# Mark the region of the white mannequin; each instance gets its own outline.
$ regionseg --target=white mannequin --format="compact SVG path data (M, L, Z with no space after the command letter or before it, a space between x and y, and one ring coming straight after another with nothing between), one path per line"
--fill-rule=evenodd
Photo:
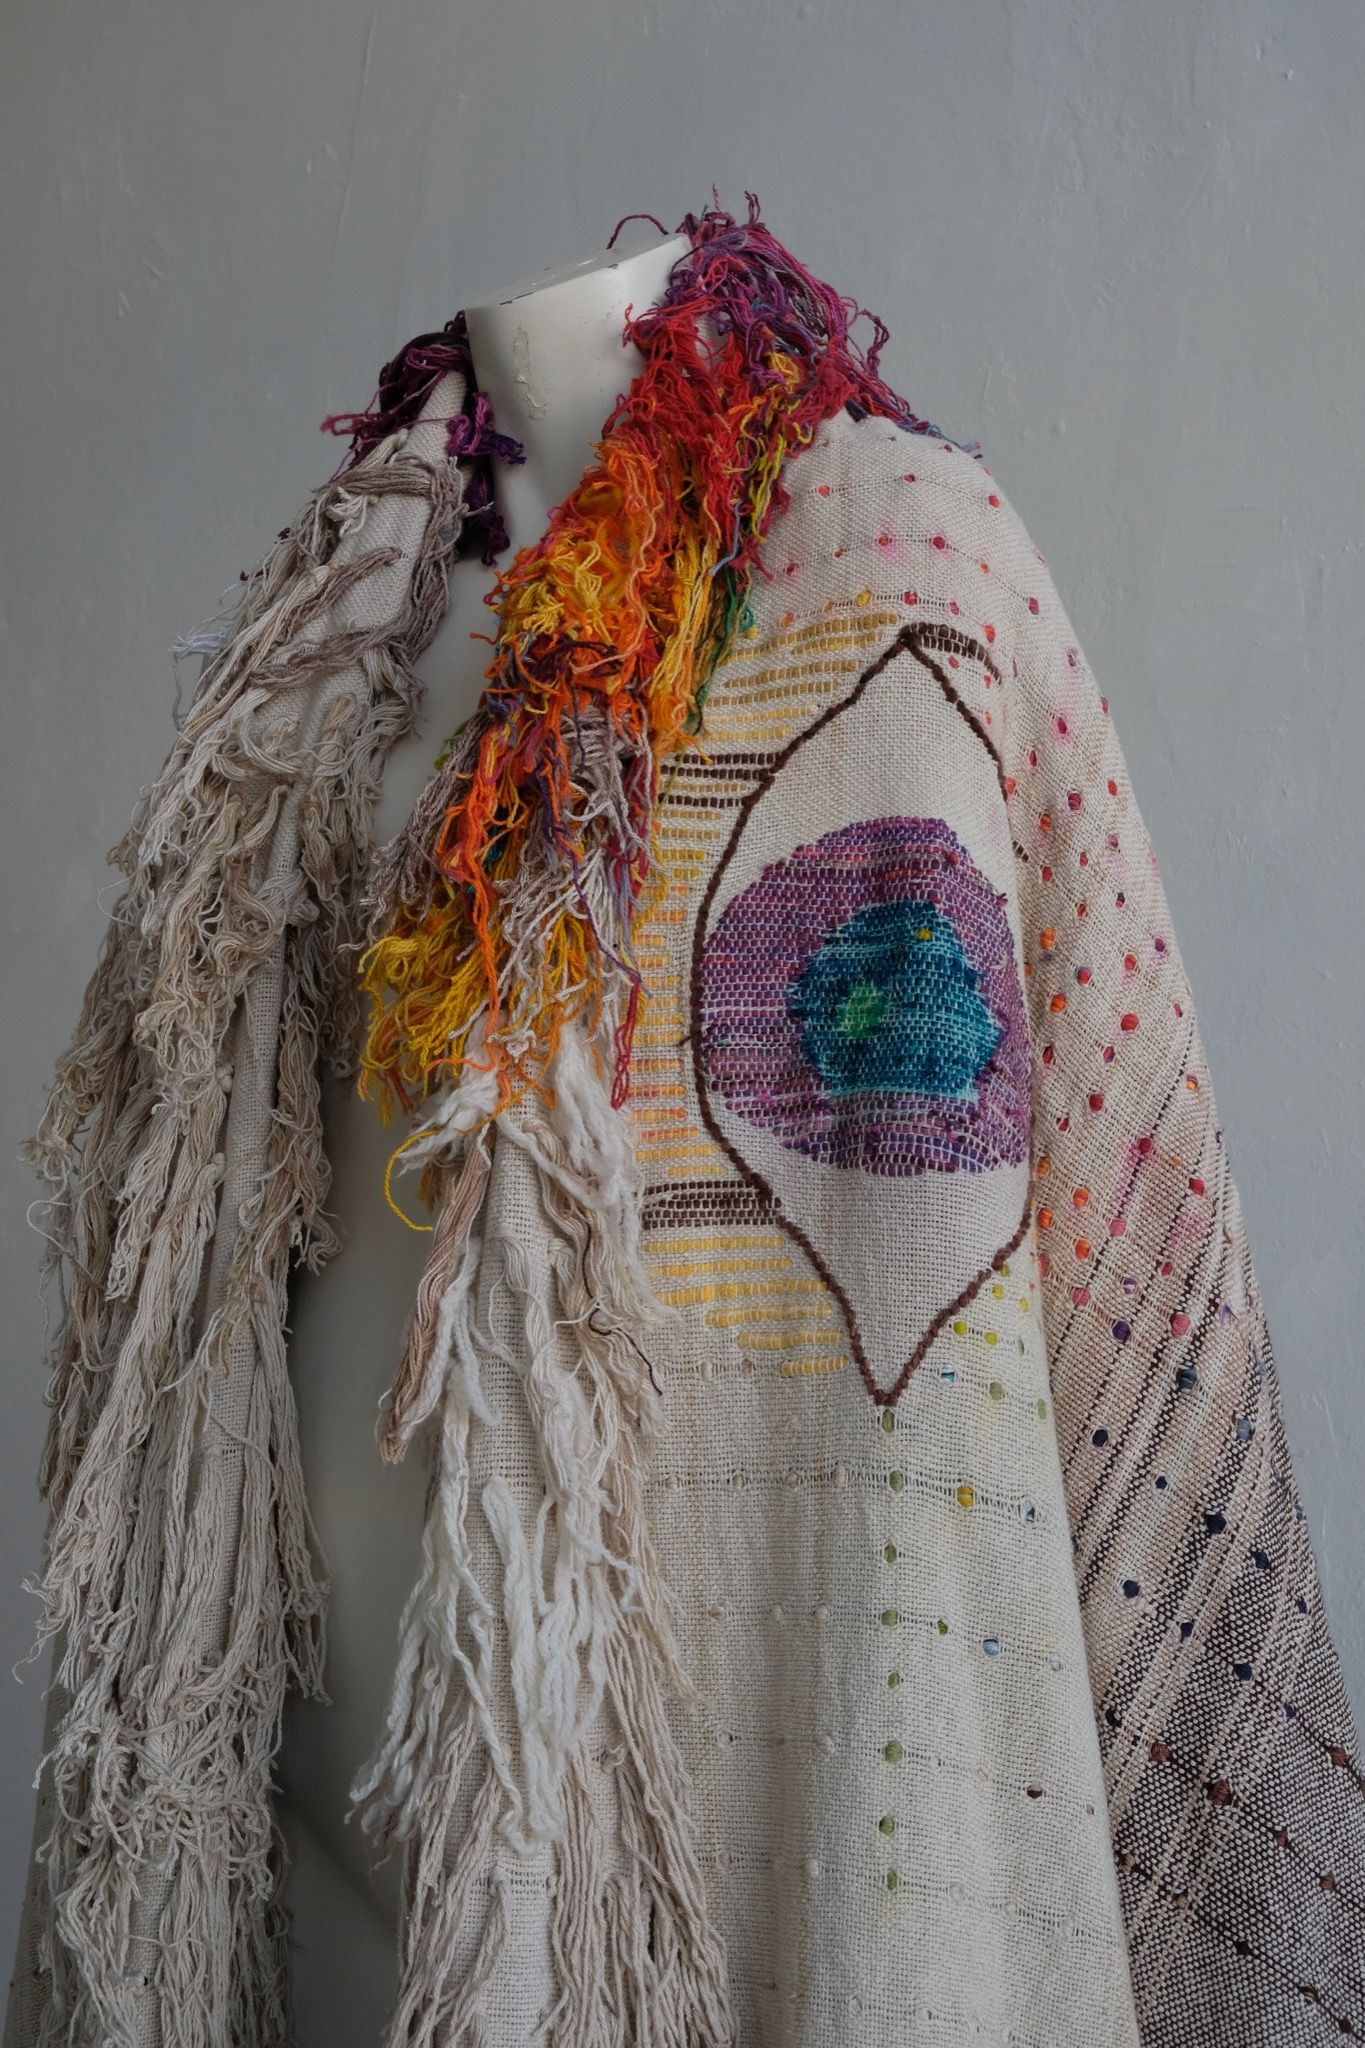
M503 465L498 469L497 490L512 545L504 561L543 534L551 512L578 483L606 419L643 362L636 348L622 344L621 333L627 306L639 313L654 305L663 293L671 267L691 247L686 235L661 240L626 258L603 252L465 304L467 326L477 385L491 400L495 426L522 442L528 457L524 465Z
M370 1876L368 1847L357 1825L344 1826L350 1783L378 1737L396 1654L400 1611L417 1571L426 1476L423 1446L398 1468L381 1465L373 1439L379 1404L389 1385L430 1238L403 1228L382 1199L383 1167L403 1131L349 1091L329 1083L324 1094L325 1132L334 1177L328 1208L340 1221L344 1250L320 1275L297 1274L291 1294L290 1362L298 1402L305 1478L329 1576L329 1707L291 1701L285 1720L280 1803L293 1864L288 1893L298 1943L295 1971L299 2048L326 2041L379 2041L396 1980L394 1924L402 1856ZM522 442L525 464L496 463L493 482L511 543L496 569L538 539L587 466L605 421L642 366L639 352L621 341L626 308L642 313L662 296L670 269L691 243L677 234L623 256L607 251L465 304L476 382L492 401L494 427ZM399 830L428 777L440 744L477 701L493 651L486 639L496 633L496 613L483 601L497 574L474 555L455 565L446 617L420 668L429 691L419 730L395 747L385 771L374 823L380 841ZM426 1219L413 1185L399 1176L395 1192L413 1219ZM416 429L438 448L445 429L435 425Z

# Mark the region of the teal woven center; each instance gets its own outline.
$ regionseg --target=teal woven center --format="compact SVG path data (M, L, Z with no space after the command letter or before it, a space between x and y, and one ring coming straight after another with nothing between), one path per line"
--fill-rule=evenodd
M799 1022L803 1052L830 1096L843 1097L867 1091L916 1092L974 1100L977 1080L998 1045L1002 1030L978 992L979 975L968 961L952 922L927 900L908 898L864 906L827 938L788 989L788 1013Z

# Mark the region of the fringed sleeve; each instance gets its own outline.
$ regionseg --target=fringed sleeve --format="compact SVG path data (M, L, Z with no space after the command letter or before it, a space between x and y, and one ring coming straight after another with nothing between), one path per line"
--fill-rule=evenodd
M1360 1964L1365 1872L1365 1807L1356 1741L1285 1439L1271 1340L1198 1021L1156 858L1113 722L1045 563L997 486L991 564L1013 592L1002 746L1017 863L1034 1063L1034 1209L1056 1422L1142 2041L1236 2048L1251 2042L1323 2042L1365 2035Z
M62 1304L50 1361L50 1422L42 1478L51 1524L39 1589L56 1654L31 1869L6 2036L8 2048L217 2048L290 2039L281 1841L269 1802L285 1687L321 1694L323 1589L303 1490L285 1348L286 1281L294 1262L317 1266L334 1250L318 1096L322 1060L347 1073L356 1054L356 925L373 805L384 757L412 721L419 689L411 666L440 621L460 529L464 479L440 424L462 404L463 382L453 374L431 391L422 423L384 439L313 495L250 580L165 763L113 857L128 878L29 1155L49 1188L44 1225Z

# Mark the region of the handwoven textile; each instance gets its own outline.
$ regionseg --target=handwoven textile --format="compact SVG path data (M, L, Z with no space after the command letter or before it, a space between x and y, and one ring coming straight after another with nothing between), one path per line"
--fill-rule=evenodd
M663 805L669 889L650 924L654 1005L635 1092L652 1273L688 1326L658 1510L708 1701L695 1761L750 2001L741 2039L1121 2040L1130 2023L1096 1818L1113 1844L1137 2024L1145 2044L1304 2043L1362 2033L1364 1835L1357 1751L1281 1428L1270 1342L1191 995L1154 854L1111 717L1045 564L984 461L871 421L838 420L802 461L791 512L775 526L752 623L712 686L705 753L680 764ZM927 985L955 1053L941 1124L836 1118L770 988L850 907L849 903L936 897L925 954L949 956ZM1034 1133L1020 1180L1003 1111L985 1170L911 1171L925 1146L989 1128L990 1095L1015 1087L1013 1001L990 1000L1000 1035L977 1093L952 1086L985 1043L962 1002L966 952L984 996L1008 943L1022 988ZM1008 935L980 920L955 880L970 864L1002 895ZM868 1379L883 1390L920 1357L895 1410L868 1401ZM1076 1689L1090 1692L1103 1772L1100 1790ZM874 948L834 985L885 982Z
M386 1726L354 1792L379 1841L407 1858L392 2044L1002 2044L1044 2048L1279 2048L1365 2034L1365 1823L1358 1751L1283 1434L1271 1345L1189 983L1114 722L1045 562L979 450L853 406L791 455L745 608L709 680L698 730L663 766L650 877L632 932L643 983L625 1100L610 1105L585 1032L566 1027L541 1092L504 1106L476 1066L413 1129L440 1200L402 1377L401 1425L432 1457L430 1509ZM71 1593L80 1643L53 1721L69 1823L44 1806L7 2043L281 2043L291 2039L279 1852L268 1825L269 1768L285 1681L318 1683L315 1587L296 1482L278 1289L257 1299L258 1363L158 1415L155 1391L187 1373L188 1320L148 1348L133 1260L112 1310L78 1297L48 1478L78 1591L101 1585L91 1530L128 1545L143 1605L107 1593L112 1642ZM443 572L483 471L432 423L472 417L468 371L448 364L414 419L363 451L209 673L283 733L235 735L276 798L252 817L262 925L203 1030L236 1028L272 1102L268 1132L316 1134L318 1031L347 1064L366 809L381 757L361 739L367 702L391 737L413 712L407 662L433 629ZM214 1066L144 1096L121 1138L108 1135L162 953L128 953L107 1077L85 1111L110 1159L139 1158L154 1211L157 1111L218 1087L196 1128L187 1281L231 1268L236 1229L261 1128ZM254 1569L226 1615L223 1580L155 1572L156 1547L198 1511ZM276 1256L308 1249L326 1169L284 1151ZM89 1270L109 1272L108 1224L70 1151L48 1165ZM241 1780L195 1773L226 1698L243 1742ZM120 1627L134 1636L136 1727L107 1711ZM90 1453L101 1431L135 1447L142 1492ZM221 1675L225 1640L252 1681L237 1696ZM118 1862L120 1824L153 1874ZM287 839L291 788L314 832ZM180 1636L153 1626L188 1599ZM233 1471L204 1487L206 1452Z

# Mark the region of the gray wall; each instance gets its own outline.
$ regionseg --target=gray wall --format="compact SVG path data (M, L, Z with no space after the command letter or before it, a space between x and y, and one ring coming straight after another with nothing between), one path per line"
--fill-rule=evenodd
M32 1480L42 1423L37 1241L24 1222L35 1188L14 1156L76 1013L115 878L102 861L171 740L172 639L208 614L339 452L315 430L323 412L363 402L393 346L488 289L599 249L623 212L650 209L670 229L711 195L738 214L751 187L770 226L818 273L881 313L893 332L882 368L916 408L962 439L974 437L1047 558L1112 712L1156 847L1197 1004L1284 1383L1290 1437L1350 1685L1365 1707L1365 1535L1355 1470L1365 1426L1358 1218L1365 1203L1361 799L1365 382L1359 367L1365 296L1365 17L1354 0L1303 0L1291 10L1247 0L995 0L556 0L98 0L7 0L0 67L4 476L3 608L6 936L0 1228L8 1328L0 1643L6 1668L27 1650L35 1607L18 1589L41 1544ZM0 1953L8 1959L26 1850L42 1676L0 1686Z

